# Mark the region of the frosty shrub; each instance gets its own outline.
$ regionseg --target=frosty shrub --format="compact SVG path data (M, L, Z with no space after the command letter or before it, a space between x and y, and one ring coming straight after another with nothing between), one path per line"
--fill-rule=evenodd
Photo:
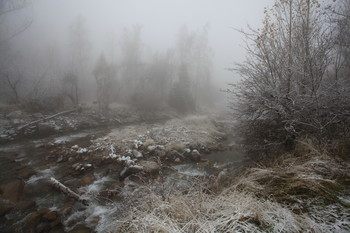
M273 153L283 149L293 149L295 138L302 136L310 136L321 142L326 142L330 139L342 138L346 140L349 134L350 93L349 84L349 31L350 9L348 1L338 1L329 5L322 4L317 1L304 0L276 1L271 9L266 9L263 27L256 31L252 29L248 32L242 32L247 40L247 59L235 68L242 78L238 84L231 84L227 91L231 99L231 107L237 119L239 119L238 130L243 136L243 141L251 155L258 156L268 153Z

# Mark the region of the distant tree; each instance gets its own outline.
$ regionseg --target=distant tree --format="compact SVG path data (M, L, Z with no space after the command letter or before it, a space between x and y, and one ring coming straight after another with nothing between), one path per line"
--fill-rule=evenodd
M32 23L32 16L29 14L23 14L19 17L16 13L26 10L30 4L28 0L8 0L6 1L2 0L0 3L0 46L8 42L13 38L20 34L29 28ZM17 21L17 23L13 23L13 21Z
M171 86L171 81L173 69L172 58L172 54L173 53L169 52L165 54L158 54L154 55L150 63L145 66L145 70L141 80L138 82L136 95L134 96L136 105L141 108L150 110L159 109L163 107L167 104L167 100Z
M65 95L71 100L74 105L77 105L78 103L78 77L76 76L74 72L67 72L63 78L62 80L62 84L63 88L62 89Z
M179 67L184 64L186 64L189 78L191 81L191 87L190 87L193 98L196 105L200 105L207 104L212 101L212 94L213 90L211 81L212 61L211 62L212 55L212 51L209 45L208 40L208 34L209 26L205 25L200 31L194 31L190 32L186 26L182 26L179 31L177 45L178 61Z
M88 64L91 46L91 45L88 39L88 33L85 20L81 15L72 23L69 29L69 36L71 60L71 72L73 72L77 79L75 88L76 92L75 99L75 103L78 104L80 95L82 94L80 90L80 86L85 83L86 83L86 79L88 75Z
M169 99L169 103L173 108L182 113L187 113L193 111L194 111L195 105L192 93L191 92L191 85L190 80L188 75L187 66L186 64L182 64L180 65L179 74L179 79L174 85L171 91L170 92Z
M103 54L102 53L94 68L93 73L95 77L97 86L97 100L99 108L100 111L104 113L108 111L109 105L111 102L113 98L113 93L117 92L117 87L115 87L116 71L116 70L112 65L108 64Z
M9 0L7 1L0 1L0 79L1 85L0 89L4 99L12 99L14 103L19 103L21 98L20 87L23 86L23 73L18 65L18 56L14 52L11 44L11 40L29 28L32 23L32 19L31 15L27 11L27 14L22 12L28 10L29 2L25 0ZM24 13L19 16L18 16L17 12Z
M121 79L123 87L121 95L123 99L132 104L136 101L138 95L140 82L142 82L142 76L144 65L142 62L142 52L141 33L142 27L139 25L135 25L130 29L124 29L122 37L121 58Z

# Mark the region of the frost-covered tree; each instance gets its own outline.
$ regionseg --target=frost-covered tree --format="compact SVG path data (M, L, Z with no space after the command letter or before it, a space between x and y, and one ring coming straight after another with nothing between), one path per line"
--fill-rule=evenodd
M324 136L329 136L331 126L335 126L334 116L328 112L330 92L324 84L327 71L330 66L330 53L333 48L333 26L331 9L333 9L333 5L325 5L316 0L276 0L272 8L265 10L265 16L261 30L252 30L243 33L247 41L247 59L235 69L241 75L242 81L238 84L232 86L230 90L232 101L231 107L236 115L240 120L240 131L245 135L246 143L255 153L265 149L276 148L280 146L292 147L295 137L306 134L316 134Z

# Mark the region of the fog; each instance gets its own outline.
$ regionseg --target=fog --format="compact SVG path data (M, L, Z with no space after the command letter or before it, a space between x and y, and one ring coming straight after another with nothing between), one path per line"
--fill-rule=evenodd
M180 30L185 28L188 34L200 34L208 40L206 47L211 66L210 72L214 90L225 88L225 84L239 79L238 75L226 69L232 68L235 62L240 62L244 60L245 54L243 36L235 29L245 29L248 24L253 28L260 27L263 19L264 7L272 6L272 0L229 1L225 0L219 2L209 0L203 1L197 0L189 1L151 0L146 2L134 0L129 1L123 0L114 1L110 0L97 1L89 0L63 0L59 1L51 0L35 0L22 9L6 15L3 20L3 29L14 28L24 22L32 21L27 29L14 37L7 44L20 60L16 60L16 64L27 77L46 76L42 79L53 79L57 76L62 76L72 68L72 42L71 37L73 25L79 21L84 25L86 46L84 74L87 85L83 87L84 91L91 93L95 92L93 70L99 57L102 53L109 62L118 64L122 59L123 36L127 30L131 34L136 24L140 29L140 60L147 64L155 54L161 54L171 50L176 53ZM94 99L94 95L90 95L90 99ZM22 82L24 86L29 85ZM120 74L119 78L124 75Z

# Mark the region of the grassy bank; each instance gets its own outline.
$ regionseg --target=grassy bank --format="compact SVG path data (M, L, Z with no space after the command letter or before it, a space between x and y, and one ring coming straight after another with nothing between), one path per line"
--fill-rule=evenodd
M161 192L150 189L141 196L138 201L122 220L117 220L111 225L112 232L343 232L350 231L350 163L320 148L315 148L309 141L301 141L292 153L282 155L263 164L255 164L239 173L231 174L220 173L218 177L212 178L200 179L193 183L192 187L184 191L173 189L167 192Z

